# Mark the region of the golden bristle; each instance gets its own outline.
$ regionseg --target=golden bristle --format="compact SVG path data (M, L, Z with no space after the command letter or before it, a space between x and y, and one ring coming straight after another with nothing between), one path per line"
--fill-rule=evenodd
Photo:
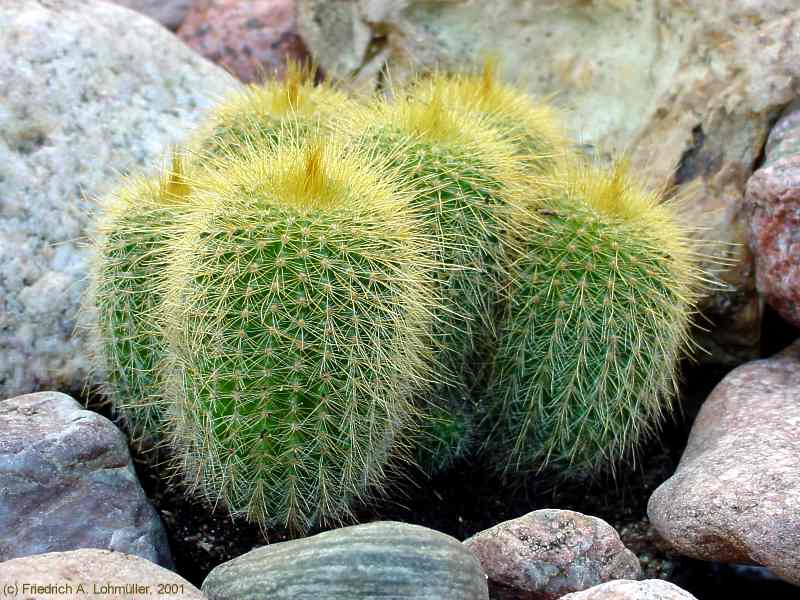
M167 171L161 181L160 190L160 196L165 203L176 202L181 203L185 201L191 190L186 176L182 157L177 151L173 151L171 161L171 169Z
M303 191L310 196L319 195L325 184L324 174L322 170L321 159L322 161L322 149L318 143L310 145L306 151L305 162L305 175Z
M479 97L484 100L490 98L496 88L495 84L496 80L496 73L498 61L496 57L490 56L485 58L481 72L481 84Z

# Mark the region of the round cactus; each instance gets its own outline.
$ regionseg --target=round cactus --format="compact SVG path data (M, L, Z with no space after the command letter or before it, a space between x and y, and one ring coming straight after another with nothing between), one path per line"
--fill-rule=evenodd
M614 466L621 458L630 457L640 442L657 427L662 416L669 411L675 390L677 360L690 345L687 333L700 279L687 227L681 224L673 207L638 183L621 163L608 172L593 166L572 164L554 173L549 184L543 184L536 214L543 220L512 269L507 318L495 358L493 379L485 400L491 405L486 446L501 469L520 472L550 466L564 476L589 474Z
M478 383L481 363L485 358L477 349L490 346L494 334L498 295L511 248L508 230L520 222L514 214L521 209L519 199L523 178L513 145L503 140L478 116L451 109L437 94L429 99L401 98L392 103L377 102L350 111L337 123L340 129L358 136L363 144L378 154L391 157L417 191L413 206L429 217L434 238L439 242L434 259L443 266L435 274L443 304L434 316L437 380L441 382L428 397L419 399L424 411L437 416L424 421L419 460L427 471L438 471L468 450L469 444L455 438L472 430L471 388ZM425 447L433 439L438 450ZM445 446L440 440L453 441Z
M429 100L435 97L442 98L449 108L455 111L477 114L504 139L512 143L520 157L534 173L546 171L568 152L569 145L563 116L552 105L535 101L520 88L502 81L497 76L495 60L486 60L481 71L456 73L435 72L413 82L406 93L422 100Z
M210 156L235 155L255 146L277 141L287 127L287 119L297 121L296 125L289 126L293 134L302 131L306 134L313 133L328 122L330 116L342 110L352 102L347 95L324 83L315 84L315 74L313 68L290 61L283 80L271 80L259 85L252 84L232 94L219 104L195 135L188 147L202 157Z
M156 367L162 357L164 343L154 325L154 313L161 301L157 286L169 240L168 232L178 216L189 207L189 179L194 178L197 170L222 168L224 161L261 147L264 151L282 137L316 132L325 112L348 102L346 96L325 86L314 86L312 69L291 62L284 81L251 86L229 97L196 132L187 152L174 156L172 170L158 181L139 177L130 179L104 202L97 225L94 264L87 299L89 306L85 314L94 315L99 309L99 319L88 326L93 332L97 368L106 373L105 391L133 437L149 436L158 439L164 424L161 393L156 377Z
M103 373L104 391L132 437L159 437L162 423L162 405L156 367L164 352L163 341L155 325L155 315L161 300L157 287L157 279L164 268L169 245L168 227L186 208L189 189L184 173L183 160L178 154L174 154L171 168L159 178L132 177L115 193L105 199L95 229L89 284L85 298L85 314L95 318L90 325L95 368Z
M423 225L408 205L412 194L389 166L355 151L347 152L334 140L301 143L302 132L267 151L247 153L220 172L210 172L194 184L197 209L184 223L164 285L166 299L163 312L171 351L164 368L173 384L169 394L174 410L174 438L181 471L192 487L213 502L221 501L233 512L265 525L282 524L300 533L316 522L335 522L348 514L353 500L383 479L383 465L413 411L409 396L432 378L427 370L430 341L430 312L436 303L432 293L430 240L421 233Z

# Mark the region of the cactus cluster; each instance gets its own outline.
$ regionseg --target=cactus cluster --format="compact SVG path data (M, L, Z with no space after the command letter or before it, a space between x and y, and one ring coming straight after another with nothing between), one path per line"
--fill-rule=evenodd
M609 469L628 456L669 410L678 359L688 346L688 327L700 279L692 248L672 206L638 182L622 166L606 169L573 155L558 112L499 80L490 62L481 72L425 76L394 92L394 98L353 98L327 85L315 85L311 71L293 65L284 82L253 86L224 102L197 131L163 176L154 180L133 178L114 195L99 216L88 305L96 315L97 353L111 399L133 433L162 437L188 490L263 525L282 524L297 532L351 515L353 503L383 485L388 461L410 459L431 473L480 451L507 474L551 467L566 475Z

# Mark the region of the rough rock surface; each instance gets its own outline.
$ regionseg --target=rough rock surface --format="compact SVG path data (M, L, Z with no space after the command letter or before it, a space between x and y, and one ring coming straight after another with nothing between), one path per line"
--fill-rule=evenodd
M703 405L694 423L688 443L675 474L654 491L648 506L648 515L658 532L679 551L694 558L727 562L761 564L791 583L800 584L800 426L800 345L800 340L774 357L749 363L734 370L717 386Z
M625 548L615 530L603 520L572 511L552 509L541 509L499 524L468 539L464 543L478 558L488 577L492 598L496 600L554 600L568 593L583 590L595 585L615 579L638 579L641 575L641 567L635 555Z
M85 410L70 396L53 392L44 392L13 398L0 402L0 543L0 561L23 556L84 548L101 548L136 555L169 567L172 563L165 531L158 515L145 496L133 468L125 437L110 421L98 414Z
M486 50L502 58L506 78L520 80L534 96L553 96L568 109L575 134L603 155L629 150L637 167L652 174L653 180L695 184L689 220L705 227L698 238L734 244L708 244L703 250L733 263L713 269L731 289L712 293L702 307L712 323L712 335L701 340L712 354L698 354L699 360L735 364L758 357L761 313L747 241L747 221L742 209L745 186L764 145L771 122L795 96L800 84L800 8L795 0L733 0L719 4L701 0L660 0L656 2L617 0L468 1L391 0L299 0L299 28L310 50L329 74L377 82L382 66L390 65L392 81L401 81L411 71L436 64L457 68ZM619 42L619 31L625 31L625 44Z
M292 0L204 0L195 6L178 31L179 37L204 56L225 68L244 82L255 82L270 76L280 78L284 75L287 58L302 62L308 58L306 47L296 30L296 2Z
M758 290L769 304L785 319L800 328L800 246L800 102L795 102L787 109L770 134L766 150L765 164L747 181L747 203L751 214L749 243L755 258L756 280Z
M233 78L201 57L152 20L117 5L95 0L21 0L0 3L0 162L0 398L48 388L67 391L80 389L89 369L84 335L73 335L81 292L85 283L87 250L82 240L93 204L90 199L114 187L122 173L163 162L166 146L183 138L214 100L238 85Z
M112 598L171 598L175 600L204 600L202 593L183 578L172 572L139 557L113 551L93 549L83 549L65 552L56 552L15 559L0 563L0 599L22 598L26 600L65 600L79 598L87 600L106 600ZM102 586L129 586L121 590ZM35 588L22 589L25 584L39 586ZM17 593L10 593L14 589L7 586L15 586Z
M191 8L198 0L110 0L116 3L141 13L155 20L171 30L176 30L183 21Z
M202 589L210 600L287 600L324 598L328 600L488 600L486 579L476 558L453 537L419 526L393 522L376 522L333 530L303 539L273 544L253 550L215 568L204 581Z
M641 581L619 580L613 581L596 586L584 591L567 594L560 600L697 600L693 595L673 584L659 579L650 579Z

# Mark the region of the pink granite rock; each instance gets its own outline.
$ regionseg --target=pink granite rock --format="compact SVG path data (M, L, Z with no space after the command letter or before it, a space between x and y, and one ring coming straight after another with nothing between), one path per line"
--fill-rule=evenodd
M613 581L596 586L584 591L568 594L562 597L561 600L697 600L693 595L673 584L659 579L652 579L642 581L620 580Z
M800 104L793 104L784 114L770 134L767 144L766 164L751 176L747 184L746 202L751 214L749 244L755 258L756 280L757 289L771 306L785 319L796 326L800 326Z
M201 592L180 576L143 558L122 553L96 549L83 549L74 551L49 553L14 559L0 563L0 600L75 600L116 600L135 599L206 600Z
M489 579L490 595L495 600L554 600L570 592L578 591L615 579L638 579L641 575L641 567L635 555L625 548L615 530L606 522L598 518L567 510L544 509L534 511L516 519L503 522L468 539L464 543L478 558Z
M751 362L734 370L717 386L703 405L696 419L685 451L675 474L655 490L649 501L648 516L657 530L676 550L694 558L727 562L761 564L791 583L800 584L800 345L799 341L770 359Z
M304 43L296 30L296 8L294 0L199 0L177 32L179 37L202 55L224 67L244 82L255 82L268 77L283 77L287 60L305 61L309 56Z

